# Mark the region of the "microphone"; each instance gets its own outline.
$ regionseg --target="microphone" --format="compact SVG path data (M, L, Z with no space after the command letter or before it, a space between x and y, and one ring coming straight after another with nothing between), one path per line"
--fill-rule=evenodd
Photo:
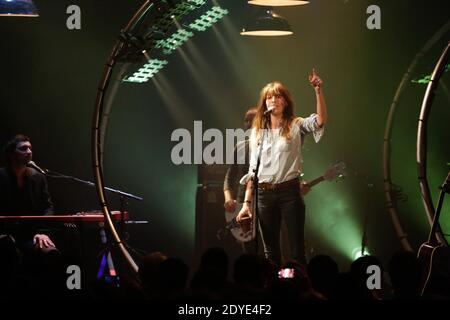
M268 108L268 109L264 111L264 116L265 116L271 113L275 108L276 107L272 107Z
M46 171L41 168L33 161L29 161L27 165L29 167L31 167L35 169L41 173L45 175L46 173Z

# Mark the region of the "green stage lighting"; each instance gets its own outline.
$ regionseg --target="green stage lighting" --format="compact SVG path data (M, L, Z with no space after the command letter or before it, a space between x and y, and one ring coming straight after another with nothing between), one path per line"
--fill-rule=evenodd
M208 11L193 22L188 25L185 25L186 28L181 28L167 38L155 41L155 46L148 51L154 56L169 55L195 35L192 31L187 30L187 28L194 31L204 31L225 16L229 11L218 6L214 6ZM131 76L127 76L121 81L125 82L142 83L146 82L151 78L169 62L165 60L152 59L145 65L132 75ZM188 9L191 10L195 9L192 3L193 3L197 6L204 4L205 1L201 0L180 3L179 6L165 14L158 22L158 24L153 26L152 30L163 28L168 28L173 24L177 17L186 14ZM143 50L144 55L147 50ZM183 4L188 6L183 6Z
M124 78L123 81L126 82L142 83L146 82L151 78L160 70L166 65L169 63L165 60L151 59L146 64L131 76Z
M184 1L177 4L171 9L167 12L152 26L152 30L157 30L165 34L171 27L174 23L174 20L180 20L184 16L192 12L197 9L198 9L206 3L206 0L192 0L188 1Z
M155 56L169 55L195 35L192 31L204 31L225 16L229 11L218 6L214 6L190 24L184 24L185 28L179 28L176 32L169 36L154 42L156 44L151 48L146 48L140 52L146 56L150 55ZM182 16L187 14L205 4L206 0L195 0L191 1L186 1L179 3L173 8L164 14L149 30L157 30L160 35L164 34L174 25L180 26L176 20ZM167 60L149 59L146 64L132 75L124 77L122 81L127 82L141 83L146 82L151 78L169 62Z
M410 81L413 83L424 84L428 84L431 80L431 74L424 77L420 79L414 79ZM447 64L444 70L444 72L446 72L450 70L450 64Z
M362 252L362 248L360 246L353 249L352 253L353 261L354 261L361 257L370 255L369 251L365 247L364 252Z
M161 40L157 40L155 48L160 49L162 49L163 53L167 55L170 54L194 35L193 33L184 29L178 29L177 32L176 32L166 39Z
M189 28L193 29L197 31L204 31L226 15L228 14L228 10L226 9L222 9L221 7L215 6L204 14L198 19L196 19L193 23L189 24Z

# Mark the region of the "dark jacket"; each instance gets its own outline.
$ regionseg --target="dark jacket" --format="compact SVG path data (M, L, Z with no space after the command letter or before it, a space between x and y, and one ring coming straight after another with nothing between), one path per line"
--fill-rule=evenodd
M8 168L0 168L0 215L23 215L27 214L34 215L45 215L53 213L53 206L50 195L48 191L48 184L45 176L32 168L27 168L24 187L27 199L27 203L17 203L17 198L18 186L13 172Z
M48 215L53 213L53 206L48 189L46 177L37 171L31 168L27 168L23 192L18 188L16 178L13 172L8 168L0 168L0 215ZM10 234L20 243L26 243L32 240L33 236L38 233L46 233L48 226L42 222L16 221L6 223L0 222L0 234Z

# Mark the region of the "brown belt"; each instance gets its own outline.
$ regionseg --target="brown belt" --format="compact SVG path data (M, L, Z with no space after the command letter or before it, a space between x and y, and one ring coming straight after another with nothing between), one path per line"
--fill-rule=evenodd
M297 178L290 180L280 183L273 184L269 183L260 183L258 184L258 188L264 190L274 190L287 189L291 188L298 187L300 186L300 182L298 178Z

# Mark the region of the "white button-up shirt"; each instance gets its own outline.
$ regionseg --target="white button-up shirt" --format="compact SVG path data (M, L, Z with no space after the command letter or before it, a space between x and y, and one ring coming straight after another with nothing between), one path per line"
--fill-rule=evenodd
M282 128L267 130L262 130L259 139L257 139L255 129L252 129L250 140L250 164L248 173L241 178L240 183L245 184L254 176L254 172L256 168L258 156L260 151L261 141L263 141L261 156L261 161L258 174L259 183L279 183L291 180L300 176L301 170L301 148L306 134L312 133L316 144L321 138L324 131L324 127L319 127L317 123L317 114L312 114L308 117L295 119L291 128L290 139L288 140L282 136Z

